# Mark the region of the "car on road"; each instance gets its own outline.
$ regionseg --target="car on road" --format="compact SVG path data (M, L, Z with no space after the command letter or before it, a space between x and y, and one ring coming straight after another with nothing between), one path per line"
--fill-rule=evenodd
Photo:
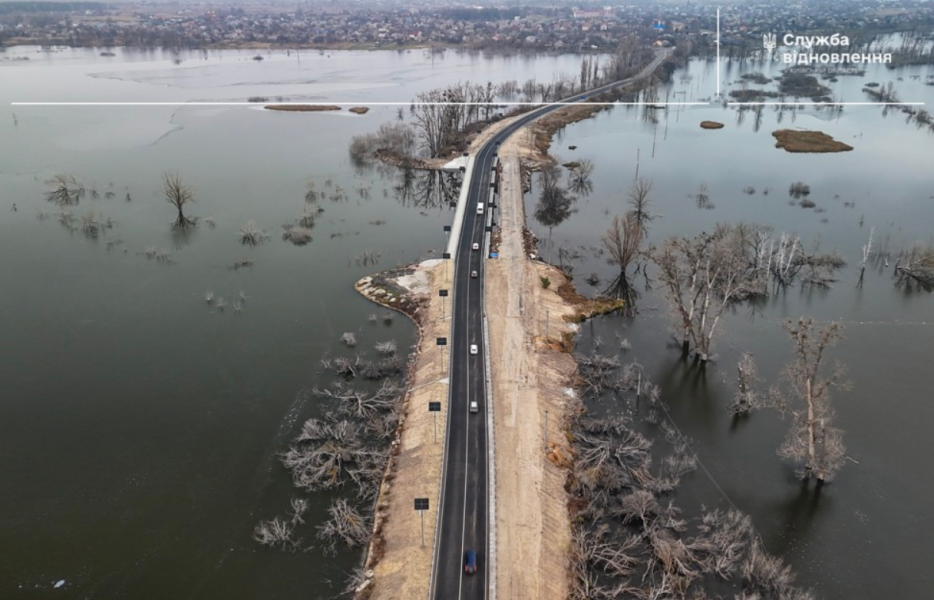
M464 565L465 573L470 574L475 574L477 571L477 556L475 550L466 550L464 560Z
M472 278L476 278L478 277L478 273L476 270L472 270L470 274L471 279Z
M478 353L478 346L475 344L471 344L469 348L469 351L471 355L477 355Z
M477 204L477 214L483 214L484 208L484 206L482 202L481 202Z
M469 412L472 413L478 413L478 402L476 401L471 401L469 405Z
M479 243L475 242L472 245L472 250L479 250Z
M586 95L582 95L581 94L580 99L583 100L587 99L587 96Z

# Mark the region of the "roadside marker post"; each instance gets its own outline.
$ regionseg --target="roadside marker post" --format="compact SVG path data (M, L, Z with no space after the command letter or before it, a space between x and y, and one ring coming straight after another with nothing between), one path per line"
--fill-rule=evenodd
M444 348L447 344L447 337L438 337L436 340L436 345L440 347L441 353L441 370L442 376L444 373Z
M419 512L420 516L421 524L421 546L424 550L425 546L424 537L424 511L429 509L429 498L414 498L414 506L415 510Z
M447 279L447 263L450 258L451 260L451 254L447 252L446 252L442 254L442 258L444 263L444 272L443 279L446 283Z
M445 298L448 297L449 293L448 289L439 289L439 296L442 300L442 321L445 320Z
M441 402L437 401L429 401L429 412L431 412L433 416L434 434L434 443L437 443L437 414L441 409Z

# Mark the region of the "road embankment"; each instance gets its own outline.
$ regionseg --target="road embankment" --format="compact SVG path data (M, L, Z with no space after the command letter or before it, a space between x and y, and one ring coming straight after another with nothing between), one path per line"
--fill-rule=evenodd
M430 260L416 265L363 278L355 286L358 292L372 301L407 315L416 323L419 333L417 345L409 367L402 419L394 441L389 464L376 503L373 534L365 565L366 579L357 589L356 597L375 599L427 598L440 489L440 481L447 406L448 351L444 350L444 363L435 342L436 337L450 337L450 299L446 300L444 321L438 290L452 287L452 268L437 260ZM412 508L415 497L428 497L430 502L429 510L424 513L424 548L422 544L421 516ZM428 413L428 401L442 401L442 413Z
M488 261L485 270L485 305L500 307L488 312L492 366L493 404L496 462L496 556L509 558L497 562L497 598L535 598L545 600L564 600L568 593L567 556L570 545L570 528L565 487L571 447L563 431L573 399L570 391L577 367L564 342L570 339L575 327L576 309L555 291L565 279L563 273L546 263L529 259L522 195L521 159L529 156L529 147L522 148L523 130L502 145L499 154L502 167L500 184L499 257ZM542 278L554 283L544 288Z

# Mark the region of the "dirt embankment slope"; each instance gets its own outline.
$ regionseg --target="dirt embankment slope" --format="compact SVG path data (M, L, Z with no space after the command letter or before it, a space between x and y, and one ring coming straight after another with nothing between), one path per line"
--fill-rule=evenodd
M441 319L442 308L438 294L439 289L451 287L452 270L434 259L417 265L410 274L391 280L403 290L395 295L390 284L389 296L377 276L364 278L356 285L358 292L376 302L412 315L404 304L417 297L419 309L415 317L419 330L419 339L409 376L403 419L393 450L392 461L383 482L377 504L374 531L366 565L367 579L358 591L357 597L390 600L427 597L437 512L442 458L442 443L446 434L448 372L442 373L441 353L435 345L435 337L448 337L450 328L450 301L446 306L446 320ZM419 514L412 509L414 497L429 497L431 507L424 515L424 549L421 543L421 524ZM437 443L434 434L434 417L428 411L428 401L442 401L442 411L437 414Z

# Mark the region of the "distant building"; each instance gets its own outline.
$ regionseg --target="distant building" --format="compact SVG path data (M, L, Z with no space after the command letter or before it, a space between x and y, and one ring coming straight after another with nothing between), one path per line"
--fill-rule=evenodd
M596 19L609 18L612 14L612 10L609 6L602 9L580 9L576 8L572 9L572 14L575 19Z

